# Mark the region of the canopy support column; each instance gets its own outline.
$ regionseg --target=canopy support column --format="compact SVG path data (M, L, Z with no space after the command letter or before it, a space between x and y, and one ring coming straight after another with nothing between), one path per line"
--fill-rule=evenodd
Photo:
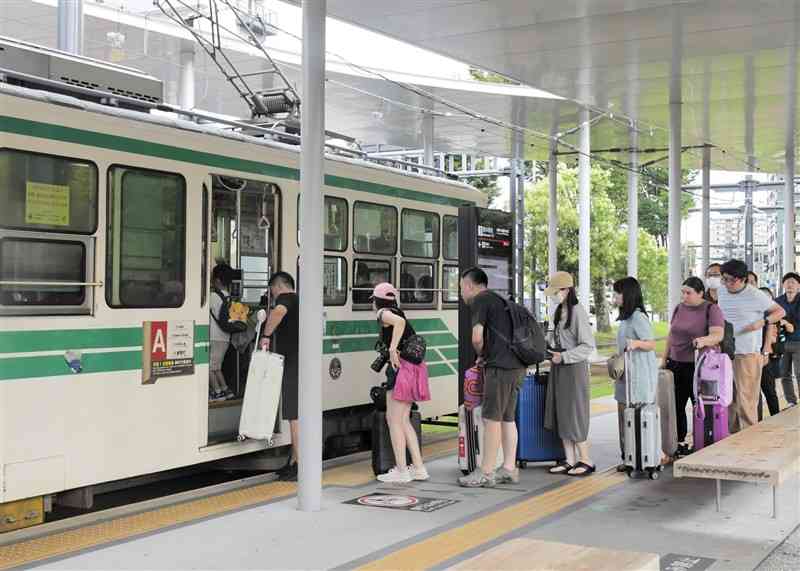
M57 15L57 27L58 31L57 46L59 50L79 55L83 54L83 0L58 0Z
M639 183L638 162L638 131L633 124L630 128L630 145L632 149L630 156L630 161L631 165L628 174L628 259L627 269L629 276L638 277L638 236L639 232L638 209L638 187Z
M590 112L588 108L584 108L580 111L579 152L579 255L578 285L579 301L588 312L590 306L591 284L590 260L591 250L590 242L591 228L590 210L591 206L590 193L591 188L590 133Z
M702 256L703 272L707 269L711 262L710 257L710 185L711 147L707 145L703 148L702 167L702 204L701 227L701 236Z
M423 160L424 165L432 167L434 166L434 117L432 113L428 112L423 112L422 119L423 151L424 151Z
M320 326L324 319L322 294L323 288L322 262L323 258L323 209L319 207L323 199L324 160L325 34L326 0L307 0L302 3L302 64L304 89L301 124L300 186L301 190L300 283L302 289L299 307L299 429L300 434L298 504L301 511L319 511L321 507L322 483L322 388L323 330Z

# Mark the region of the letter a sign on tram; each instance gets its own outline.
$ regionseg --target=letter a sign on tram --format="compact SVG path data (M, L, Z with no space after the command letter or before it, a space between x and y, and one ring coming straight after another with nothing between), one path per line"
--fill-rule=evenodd
M189 375L194 373L194 321L145 321L143 325L142 384L151 384L161 377Z

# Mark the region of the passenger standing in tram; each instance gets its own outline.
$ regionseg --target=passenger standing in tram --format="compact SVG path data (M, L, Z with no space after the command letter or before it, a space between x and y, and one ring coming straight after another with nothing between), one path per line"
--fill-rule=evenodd
M784 327L786 332L786 340L781 373L784 394L790 406L795 406L798 402L798 394L795 388L795 383L800 384L800 274L792 271L783 276L782 281L784 293L775 300L786 311L786 316L781 323Z
M415 332L407 323L404 312L399 309L397 302L400 294L392 284L384 282L375 286L371 297L380 328L380 339L388 350L389 361L386 366L386 417L395 458L395 466L386 473L376 476L379 481L391 483L407 483L413 480L423 481L430 478L423 461L419 440L410 419L411 407L415 401L430 400L427 369L426 363L414 364L402 359L400 355L402 346ZM406 449L410 454L413 465L408 467L406 459Z
M631 370L626 369L622 378L615 383L615 399L618 403L619 438L621 455L624 459L624 413L627 401L625 383L630 383L631 403L654 403L658 380L658 368L655 351L656 344L652 327L647 315L639 282L634 277L627 277L613 283L614 298L613 302L619 309L619 327L617 335L617 350L619 354L629 351ZM618 465L617 471L625 471L625 463ZM665 455L662 450L662 462Z
M587 312L579 303L575 290L573 276L566 272L558 272L549 278L549 285L544 292L546 296L556 296L559 302L554 315L554 325L549 353L551 362L544 421L545 427L558 433L563 442L566 459L549 470L553 474L567 474L571 476L585 476L594 472L596 468L589 455L590 390L589 357L594 352L596 344Z
M689 446L684 444L688 431L686 405L689 400L694 404L693 388L695 368L695 350L718 345L723 340L724 330L724 318L718 306L704 299L706 292L703 282L697 277L692 276L685 280L681 289L681 303L677 305L672 315L664 354L661 367L670 370L674 376L674 383L678 444L678 455L685 455L689 454Z
M298 452L300 443L298 414L299 358L299 300L295 290L295 282L292 276L286 272L281 271L273 274L268 283L272 297L275 301L263 330L261 345L262 350L272 350L284 357L284 367L281 394L281 408L283 420L289 420L291 440L291 453L285 466L278 471L279 480L292 481L297 480L298 468ZM274 345L270 340L274 335Z
M222 371L222 366L225 355L230 344L230 335L219 326L220 312L230 295L230 288L233 277L233 269L225 263L219 263L213 268L211 276L212 286L212 294L209 301L209 309L211 317L209 327L210 352L209 357L209 401L212 402L235 398L234 394L228 387Z

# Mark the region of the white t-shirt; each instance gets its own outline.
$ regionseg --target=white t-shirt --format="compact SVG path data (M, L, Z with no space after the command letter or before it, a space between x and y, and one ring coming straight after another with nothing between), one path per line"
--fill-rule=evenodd
M732 294L724 287L718 289L718 304L723 313L725 320L732 324L734 332L736 354L744 354L761 353L762 347L762 329L746 333L741 330L764 317L766 312L775 302L768 297L765 293L749 285L738 293Z
M223 304L223 299L216 291L212 291L210 295L209 306L211 315L210 318L210 322L209 339L212 341L217 341L230 342L230 334L221 329L215 320L215 316L217 319ZM223 289L224 290L220 290L225 297L230 296L229 292Z

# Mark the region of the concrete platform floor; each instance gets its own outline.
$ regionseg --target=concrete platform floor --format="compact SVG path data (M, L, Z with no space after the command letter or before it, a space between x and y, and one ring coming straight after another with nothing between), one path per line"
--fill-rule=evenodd
M430 481L395 487L374 482L361 486L332 485L325 488L323 511L312 514L299 512L292 497L185 524L59 559L42 562L40 569L375 569L422 568L443 569L510 538L523 536L566 543L661 554L663 570L733 569L737 570L766 569L800 569L800 556L788 542L779 567L770 567L770 554L794 531L800 519L800 490L796 479L780 487L778 519L771 519L771 488L745 484L724 483L722 514L715 511L713 481L672 478L668 469L659 481L631 480L610 470L583 479L549 475L543 467L531 467L521 472L521 484L474 490L459 488L454 480L460 475L454 455L429 462ZM616 416L610 402L600 401L591 424L592 453L600 471L616 465L619 457ZM346 503L372 493L423 498L439 500L436 511L415 511ZM536 569L535 553L530 555L529 568Z

